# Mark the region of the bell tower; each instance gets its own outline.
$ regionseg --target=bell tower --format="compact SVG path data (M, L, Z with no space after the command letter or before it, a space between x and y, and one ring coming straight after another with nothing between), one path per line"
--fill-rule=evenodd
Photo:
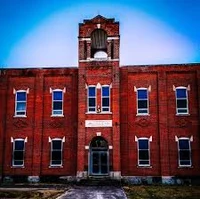
M119 22L117 22L113 19L108 19L100 15L98 15L92 19L83 21L83 23L79 24L79 68L78 109L78 144L77 167L77 178L86 178L89 176L109 176L112 178L119 179L121 178L120 157L120 122L119 99L120 84L119 73L119 47L120 43L119 28Z

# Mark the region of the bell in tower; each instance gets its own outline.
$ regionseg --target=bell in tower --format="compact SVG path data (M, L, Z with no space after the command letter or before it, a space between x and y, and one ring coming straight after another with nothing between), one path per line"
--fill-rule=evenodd
M89 20L84 20L84 22L80 24L79 25L79 62L98 61L119 61L119 22L115 22L115 20L111 18L111 19L106 18L100 15L99 15Z
M91 57L95 59L96 60L107 60L108 56L107 51L107 33L102 29L98 29L94 30L91 34Z

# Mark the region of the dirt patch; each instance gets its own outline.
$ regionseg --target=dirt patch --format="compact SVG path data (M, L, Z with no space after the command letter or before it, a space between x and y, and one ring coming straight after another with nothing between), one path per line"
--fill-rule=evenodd
M64 190L54 190L56 189L50 190L52 189L41 190L37 189L39 190L29 191L21 191L5 190L1 190L0 193L0 199L5 198L10 198L27 199L31 199L29 198L38 199L42 199L40 198L49 199L54 199L58 197L60 195L66 191Z
M124 190L127 195L128 199L199 199L200 197L200 186L123 186Z

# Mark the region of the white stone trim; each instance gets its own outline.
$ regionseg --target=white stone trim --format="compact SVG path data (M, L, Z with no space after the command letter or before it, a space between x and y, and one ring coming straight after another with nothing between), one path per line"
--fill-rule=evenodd
M96 88L98 89L102 89L100 88L102 87L100 83L97 83L97 84Z
M112 120L85 120L85 127L112 127Z
M91 38L79 38L79 41L91 41Z
M119 59L109 59L101 60L97 60L93 58L88 58L85 60L79 60L79 62L85 62L98 61L110 61L108 62L113 61L119 61Z
M101 132L96 132L97 137L98 136L101 136Z
M119 36L114 36L116 37L112 36L114 37L107 37L107 40L119 40Z

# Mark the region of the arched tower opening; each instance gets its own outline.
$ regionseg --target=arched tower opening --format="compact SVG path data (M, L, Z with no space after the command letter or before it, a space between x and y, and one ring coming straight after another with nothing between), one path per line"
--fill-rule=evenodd
M107 59L108 55L107 54L107 35L106 31L105 31L102 29L95 29L91 34L91 57L97 59Z

